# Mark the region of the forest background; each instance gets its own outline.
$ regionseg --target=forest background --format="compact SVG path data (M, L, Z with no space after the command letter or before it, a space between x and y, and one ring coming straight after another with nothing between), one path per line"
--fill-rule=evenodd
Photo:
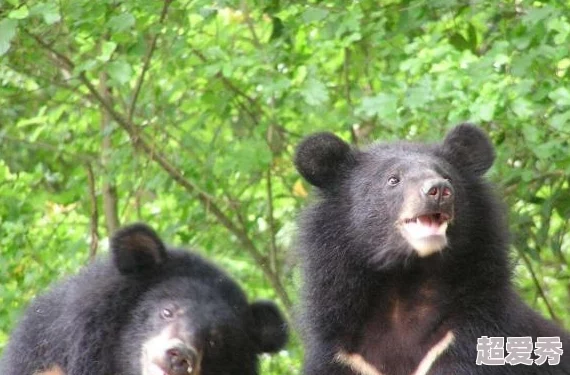
M240 1L0 0L0 352L27 302L57 279L74 272L107 249L108 235L124 222L147 221L171 244L190 246L222 266L241 283L251 298L273 298L294 318L300 280L294 248L296 216L310 198L310 188L295 171L291 160L295 146L305 134L328 129L358 146L375 140L410 139L438 141L451 126L467 120L478 124L490 133L499 155L489 177L508 204L516 285L528 304L570 328L570 1L429 0L293 1ZM284 352L263 360L263 374L297 374L303 350L296 336Z

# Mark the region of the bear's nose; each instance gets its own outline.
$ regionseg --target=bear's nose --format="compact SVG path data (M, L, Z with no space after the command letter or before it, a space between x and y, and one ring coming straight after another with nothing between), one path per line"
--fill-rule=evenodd
M442 178L432 179L426 181L422 184L421 191L426 197L437 201L441 201L443 200L448 201L452 199L454 194L453 187L449 181Z
M197 366L199 357L197 351L192 347L184 345L177 345L165 351L168 359L167 362L171 370L170 374L177 375L183 375L194 374Z

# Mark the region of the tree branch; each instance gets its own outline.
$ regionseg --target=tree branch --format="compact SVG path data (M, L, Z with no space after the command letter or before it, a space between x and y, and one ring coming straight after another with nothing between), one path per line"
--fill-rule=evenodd
M57 66L66 69L70 73L72 72L75 66L73 62L66 56L56 50L42 39L36 35L24 29L24 32L30 36L43 48L51 53L50 57L53 59Z
M188 192L196 196L206 209L214 215L220 224L233 234L262 270L272 285L277 295L288 309L292 306L291 300L276 274L271 270L266 257L261 254L245 231L240 230L229 217L225 215L215 202L214 199L189 180L184 177L181 171L174 166L160 153L155 150L142 136L135 125L126 117L122 115L114 109L112 103L105 98L101 94L86 76L85 72L81 72L77 77L86 87L90 93L89 99L104 108L115 121L129 134L134 148L141 151L150 159L157 163L174 180ZM70 67L74 66L70 59L54 50L37 36L31 34L41 47L49 51ZM254 100L243 94L247 98L255 104ZM236 92L242 92L235 88Z
M133 143L134 147L142 151L145 155L158 164L180 185L188 192L195 195L208 211L212 213L220 223L234 235L254 260L262 269L272 284L277 294L285 306L291 308L291 302L286 291L275 273L270 268L267 263L267 259L260 253L254 244L244 231L241 231L222 211L210 196L189 180L185 178L181 172L142 138L135 126L127 119L123 117L112 108L111 104L105 101L84 74L80 74L80 79L86 85L93 96L98 102L106 108L115 120L129 135Z
M516 248L519 255L522 259L531 276L536 288L545 304L548 311L552 319L558 322L560 322L559 318L558 318L553 309L547 297L545 292L540 283L529 260L526 256L523 250L522 250L517 246Z
M242 1L241 7L244 14L246 23L251 34L253 39L253 42L256 48L261 49L262 47L261 42L256 32L250 12L247 6L246 1Z
M118 213L118 201L117 190L114 179L108 172L109 156L112 151L111 128L111 119L107 110L101 107L101 133L102 137L101 146L101 162L104 172L102 190L103 206L103 210L107 232L110 235L116 231L120 226L120 221ZM104 71L99 74L99 91L102 97L109 102L111 101L111 94L107 85L107 75Z
M93 155L87 154L83 154L71 153L63 149L58 146L43 142L38 141L32 142L25 139L22 139L5 134L0 135L0 140L4 139L12 142L21 144L28 148L33 149L41 149L53 152L62 154L67 155L75 160L80 160L84 162L93 163L98 163L97 158Z
M96 256L99 241L98 224L98 206L97 202L96 193L95 180L93 170L91 164L87 163L86 166L88 181L90 204L90 233L91 239L89 255L89 260L90 262L94 260Z
M158 31L153 37L151 42L150 47L145 57L141 73L136 83L134 93L128 111L128 120L132 121L136 105L146 74L150 67L150 63L156 47L159 35ZM159 21L159 24L163 24L172 0L164 0L164 4L162 10Z
M225 86L239 96L240 96L247 100L252 107L258 107L258 104L256 100L249 96L237 87L227 78L220 73L217 73L215 76L223 82ZM210 64L209 60L198 50L191 46L190 48L198 57L204 64ZM261 113L263 111L260 109Z
M555 170L551 171L536 175L528 181L526 182L527 186L531 186L536 183L543 184L544 180L552 177L559 178L563 178L566 176L566 172L562 170ZM509 182L505 184L502 184L503 192L503 196L510 196L520 185L518 180L513 182Z
M267 200L268 202L268 211L267 213L270 232L270 248L269 257L270 265L274 273L279 274L277 258L277 253L276 234L277 230L274 216L273 199L272 185L272 181L271 166L269 166L267 170L266 177Z

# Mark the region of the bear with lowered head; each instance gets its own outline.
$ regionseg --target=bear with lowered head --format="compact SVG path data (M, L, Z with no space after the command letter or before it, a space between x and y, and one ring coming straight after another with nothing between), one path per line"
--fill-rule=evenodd
M0 375L257 375L258 353L276 352L284 346L287 340L287 328L281 313L274 303L267 301L248 302L240 287L220 269L197 255L185 250L166 247L154 230L143 224L134 224L119 230L111 239L111 256L88 266L77 275L60 282L32 302L14 331L0 361Z
M303 271L302 312L301 325L306 343L305 375L381 375L570 374L570 335L555 324L544 319L524 304L513 288L508 253L508 235L504 209L483 177L494 161L494 149L487 135L476 126L463 124L452 129L439 144L409 142L377 143L363 149L354 148L331 133L319 133L306 137L297 148L295 162L298 171L316 190L316 198L301 216L299 227L299 245ZM505 359L508 354L501 346L496 350L477 339L497 338L524 337L521 354L531 359L531 364L487 365L485 359ZM538 337L553 337L561 339L553 350L558 359L543 363L532 350Z

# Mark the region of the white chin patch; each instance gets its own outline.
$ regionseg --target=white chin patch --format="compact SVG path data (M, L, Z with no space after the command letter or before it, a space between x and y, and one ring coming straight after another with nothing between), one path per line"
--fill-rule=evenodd
M146 375L167 375L159 366L153 363L148 363L145 367L144 371L142 372Z
M425 215L417 218L404 220L401 226L402 235L416 251L420 257L425 257L442 250L447 244L446 232L448 225L448 221L443 219L439 214L437 215Z

